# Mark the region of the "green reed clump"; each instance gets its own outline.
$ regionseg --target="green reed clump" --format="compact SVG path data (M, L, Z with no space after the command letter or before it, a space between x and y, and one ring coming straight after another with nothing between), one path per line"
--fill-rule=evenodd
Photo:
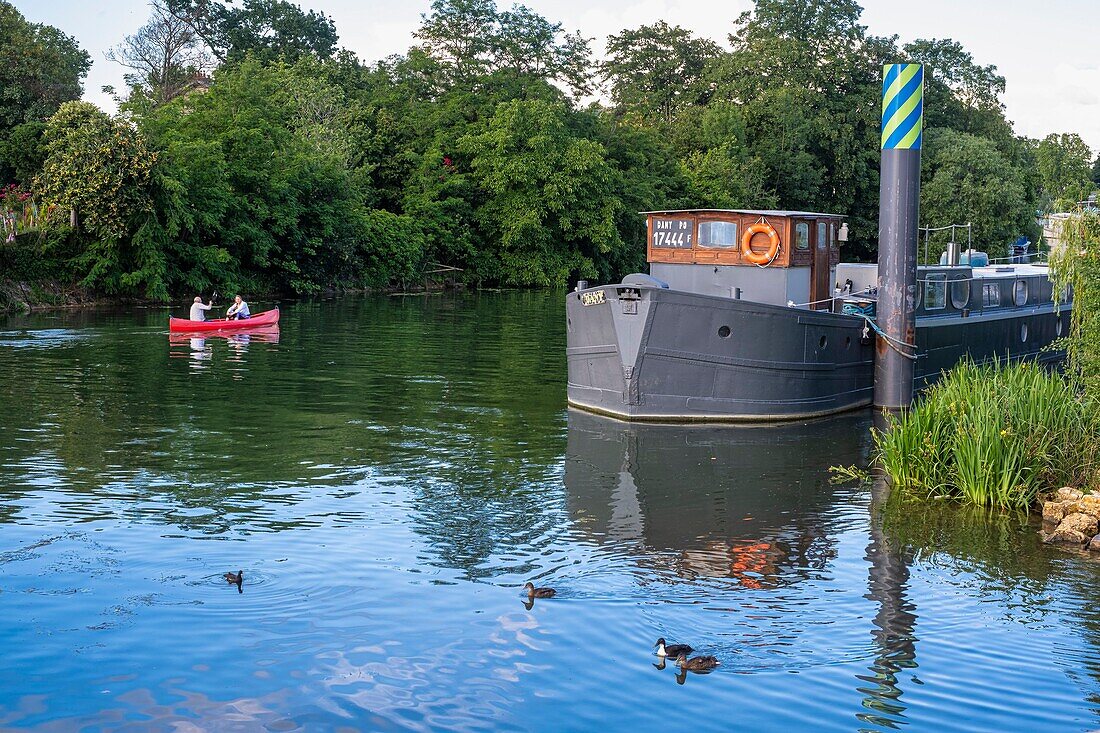
M931 388L915 407L896 420L886 431L875 433L876 459L896 485L938 496L958 498L980 506L1021 509L1030 508L1040 490L1066 485L1089 486L1094 480L1100 452L1100 422L1093 404L1085 398L1071 380L1030 363L977 365L969 361L960 363Z

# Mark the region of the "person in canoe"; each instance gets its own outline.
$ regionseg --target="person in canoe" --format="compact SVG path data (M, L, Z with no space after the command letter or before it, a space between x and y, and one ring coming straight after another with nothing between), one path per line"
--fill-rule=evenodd
M236 295L233 303L226 312L227 318L239 320L250 318L250 313L248 304L244 301L240 295Z
M203 304L200 296L196 296L190 309L190 321L205 321L205 311L212 310L212 301L207 304Z

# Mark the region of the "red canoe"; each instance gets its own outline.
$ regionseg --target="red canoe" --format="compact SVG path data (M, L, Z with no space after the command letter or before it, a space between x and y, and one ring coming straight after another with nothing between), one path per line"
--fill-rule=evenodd
M194 332L235 331L270 326L278 323L280 314L278 308L258 313L246 319L235 320L219 319L200 321L170 317L169 322L169 328L171 332Z

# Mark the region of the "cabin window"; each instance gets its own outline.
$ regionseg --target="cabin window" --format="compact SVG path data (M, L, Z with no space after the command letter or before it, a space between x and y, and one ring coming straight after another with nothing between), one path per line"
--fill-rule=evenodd
M994 282L992 283L985 283L983 287L983 308L992 308L999 307L1001 303L1000 283Z
M970 284L969 280L960 280L952 283L951 288L951 298L952 306L956 309L962 310L968 305L970 294Z
M737 224L733 222L715 221L703 221L698 224L698 247L714 247L723 248L734 247L738 245L737 234Z
M1028 299L1028 284L1026 280L1017 280L1014 285L1014 301L1016 306L1022 306L1026 304Z
M942 273L928 275L925 285L925 310L934 310L946 308L946 274Z
M809 248L809 224L806 222L797 222L794 229L795 239L795 247L801 250L805 250Z
M817 222L817 249L822 250L826 249L828 245L828 227L826 222Z

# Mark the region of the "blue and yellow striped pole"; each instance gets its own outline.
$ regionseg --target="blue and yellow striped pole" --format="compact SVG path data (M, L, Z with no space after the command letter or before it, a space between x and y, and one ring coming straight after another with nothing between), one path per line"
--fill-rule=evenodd
M915 347L915 314L917 295L917 257L919 214L920 168L923 119L923 67L918 64L889 64L883 68L878 271L878 301L876 319L886 338L879 336L876 346L874 404L879 407L895 410L909 408L913 398Z
M882 98L882 120L881 149L921 149L923 121L923 67L919 64L892 64L884 67Z

